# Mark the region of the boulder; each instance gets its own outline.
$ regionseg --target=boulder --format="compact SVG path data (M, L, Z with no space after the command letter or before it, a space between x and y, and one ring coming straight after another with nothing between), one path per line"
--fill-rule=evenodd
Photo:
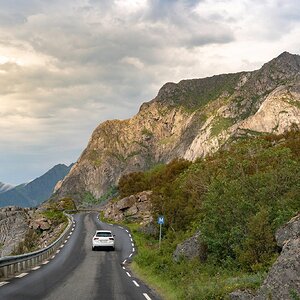
M185 258L189 260L196 258L198 258L202 261L205 261L207 257L207 251L206 247L202 241L201 240L201 234L202 233L198 232L196 234L182 243L177 245L176 249L173 254L173 260L177 262L182 258Z

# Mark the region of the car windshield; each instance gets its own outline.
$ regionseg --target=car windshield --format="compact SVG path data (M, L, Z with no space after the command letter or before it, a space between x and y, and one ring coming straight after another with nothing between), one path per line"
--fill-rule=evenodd
M96 235L98 237L111 237L112 236L111 232L97 232Z

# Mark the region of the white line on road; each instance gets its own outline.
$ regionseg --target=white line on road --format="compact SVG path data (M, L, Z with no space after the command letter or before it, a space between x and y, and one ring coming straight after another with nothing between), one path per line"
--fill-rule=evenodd
M62 248L64 247L64 244L63 244L59 247Z
M71 236L73 232L70 232L70 236Z
M132 243L133 241L132 237L131 239L130 239Z
M29 274L27 273L23 273L21 274L15 277L20 278L21 278Z
M126 228L126 232L129 233L129 232Z
M41 268L41 266L37 266L33 268L31 269L33 270L37 270Z
M130 233L129 235L130 239L132 237Z
M121 229L123 229L123 227L119 226L117 226Z
M131 247L134 247L134 243L130 244L133 246Z
M135 248L133 247L132 251L135 252Z
M74 228L72 228L71 232L75 231L74 230Z
M55 255L54 255L50 258L53 259L55 258Z
M132 253L128 256L131 257L133 254Z
M139 285L134 279L133 282L138 288L139 286Z
M0 282L0 287L5 285L6 284L10 283L9 282L3 281L4 282Z
M125 259L123 262L123 264L125 264L127 260Z
M57 250L56 253L58 254L60 251L61 250Z
M131 277L130 273L126 272L126 274L130 277Z
M45 265L49 263L49 262L50 261L46 261L41 264Z
M148 300L152 300L148 295L147 293L143 293L143 296Z
M108 225L112 226L114 225L109 223Z
M68 240L65 240L64 243L66 244Z

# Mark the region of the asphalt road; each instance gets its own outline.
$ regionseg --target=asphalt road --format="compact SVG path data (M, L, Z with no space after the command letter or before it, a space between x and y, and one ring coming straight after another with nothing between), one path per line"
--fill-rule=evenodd
M75 223L73 232L59 252L51 259L40 265L40 267L22 274L18 277L8 280L7 283L0 283L0 300L17 300L21 299L28 300L38 300L42 299L53 300L66 300L70 299L77 300L91 299L106 300L114 299L119 300L141 300L160 299L151 290L138 279L134 277L128 268L127 263L136 251L135 246L127 229L116 225L112 225L103 223L98 220L96 213L83 213L74 216ZM92 251L92 238L96 229L111 229L116 238L115 251L102 250Z

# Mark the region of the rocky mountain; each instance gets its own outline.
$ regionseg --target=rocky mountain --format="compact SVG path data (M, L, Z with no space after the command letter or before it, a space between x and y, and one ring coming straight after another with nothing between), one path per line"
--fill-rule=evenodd
M9 190L13 188L15 186L13 186L9 184L7 184L0 182L0 194Z
M68 166L62 164L58 164L51 169L43 175L39 177L27 184L22 184L1 193L0 194L0 207L12 205L23 207L34 207L46 200L50 197L57 182L65 177L71 169L72 165Z
M155 98L151 101L142 105L138 114L127 120L113 120L102 123L94 131L88 145L70 172L57 188L56 196L60 197L68 195L78 199L83 192L88 192L97 198L104 194L112 187L116 185L121 175L131 172L145 170L158 163L165 163L177 157L181 157L192 160L214 152L240 137L260 134L265 132L279 134L300 123L300 56L284 52L276 58L265 64L258 70L250 72L242 72L234 74L224 74L202 79L183 80L178 83L166 83L160 90Z

